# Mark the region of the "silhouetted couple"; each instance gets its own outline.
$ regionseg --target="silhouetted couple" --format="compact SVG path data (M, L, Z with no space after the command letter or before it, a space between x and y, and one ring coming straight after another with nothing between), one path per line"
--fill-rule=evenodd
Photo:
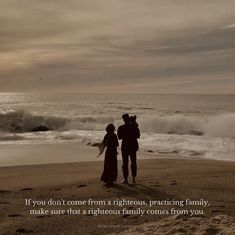
M106 128L107 133L104 138L100 146L100 156L106 147L103 173L101 177L102 181L109 185L113 184L117 179L118 170L117 167L117 148L119 145L118 138L123 141L122 142L121 148L123 164L122 166L124 179L123 183L128 184L129 166L129 157L131 161L131 169L133 181L134 184L136 182L137 168L136 158L136 154L139 148L137 139L140 138L140 131L137 124L136 120L136 116L129 116L129 114L125 114L121 116L123 117L124 125L118 127L117 136L115 132L115 128L113 124L109 124Z

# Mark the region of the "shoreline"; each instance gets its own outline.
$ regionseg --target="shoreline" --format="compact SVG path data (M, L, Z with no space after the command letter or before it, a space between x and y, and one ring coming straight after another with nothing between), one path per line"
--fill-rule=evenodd
M204 158L199 158L191 157L193 158L181 157L174 157L171 155L163 155L158 154L154 155L149 158L148 157L144 158L138 158L137 161L154 160L158 161L159 160L177 160L196 161L206 161L217 162L230 163L234 163L235 165L235 161L229 160L214 159ZM0 165L0 169L7 168L23 167L27 167L42 166L40 167L47 166L59 165L76 164L82 163L86 164L91 162L94 163L99 163L104 161L104 159L99 159L101 160L80 161L68 162L57 162L45 163L31 164L27 164L9 165ZM123 161L120 159L117 161L121 163Z
M0 168L5 167L24 166L54 164L79 163L92 162L99 162L104 160L104 154L97 158L98 148L82 143L68 143L56 144L43 144L37 145L33 144L11 145L1 145L0 162ZM176 159L187 160L218 161L235 163L235 161L231 160L215 159L197 156L180 156L180 153L173 153L165 154L142 152L141 151L137 153L137 159L140 160L149 159L147 160L156 159L165 159L178 160ZM119 154L118 156L118 160L122 160L120 147L118 150Z

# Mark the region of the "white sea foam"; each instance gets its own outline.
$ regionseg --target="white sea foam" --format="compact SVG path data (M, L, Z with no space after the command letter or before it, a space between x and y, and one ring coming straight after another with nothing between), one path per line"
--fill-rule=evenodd
M235 138L235 127L234 129L235 123L235 113L226 113L228 114L224 114L210 117L208 121L205 126L204 131L206 136L213 136L222 137Z
M151 153L168 154L175 154L179 156L187 157L200 158L205 158L223 160L230 160L235 161L234 151L235 153L235 140L230 138L229 138L202 136L182 135L166 134L143 133L140 142L140 147L143 151Z

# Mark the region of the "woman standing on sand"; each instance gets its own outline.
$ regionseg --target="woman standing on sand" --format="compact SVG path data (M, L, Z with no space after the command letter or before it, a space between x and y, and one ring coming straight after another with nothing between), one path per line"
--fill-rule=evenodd
M117 167L117 157L118 151L117 153L117 148L119 145L117 136L115 132L115 128L113 124L109 124L106 128L106 130L107 134L105 135L103 140L100 146L100 154L97 156L100 156L106 147L104 165L104 169L101 178L102 181L106 183L106 185L112 185L117 179L118 170Z

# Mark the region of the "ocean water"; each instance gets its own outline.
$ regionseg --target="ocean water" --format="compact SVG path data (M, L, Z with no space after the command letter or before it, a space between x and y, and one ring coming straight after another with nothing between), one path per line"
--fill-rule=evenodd
M107 124L112 123L117 127L122 124L121 117L123 113L135 114L141 131L140 146L140 152L152 155L157 153L167 156L180 156L186 158L204 158L235 161L235 95L187 95L133 94L58 94L0 93L0 145L45 144L56 144L72 142L77 142L91 145L100 142L105 132L104 130ZM44 132L32 132L32 130L39 126L44 126L52 130Z

